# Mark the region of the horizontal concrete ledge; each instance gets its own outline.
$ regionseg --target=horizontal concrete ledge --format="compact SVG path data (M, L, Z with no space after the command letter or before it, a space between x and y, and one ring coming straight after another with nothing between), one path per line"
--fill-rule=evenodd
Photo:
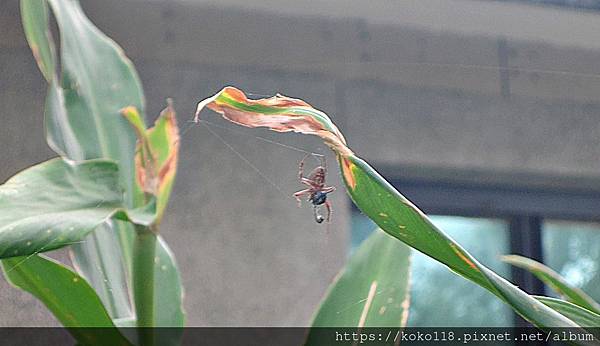
M508 96L513 95L550 99L559 99L596 102L600 93L600 43L596 35L600 30L600 17L594 13L489 1L447 0L392 1L378 0L371 2L332 0L319 2L266 0L254 2L236 0L216 1L111 1L84 1L85 6L100 25L125 45L131 56L168 62L233 66L248 66L305 73L323 74L337 80L376 80L416 87L452 89L469 92Z
M235 66L324 75L335 80L375 80L415 87L448 89L506 97L513 95L546 99L560 99L596 103L600 94L600 41L596 36L600 30L600 15L590 12L503 2L460 0L424 0L402 1L375 0L371 2L332 0L318 2L268 0L249 2L238 0L213 1L209 0L154 1L142 0L110 0L102 1L82 0L84 9L98 26L122 45L133 59L173 64ZM24 39L17 43L4 35L0 40L0 47L12 47L25 45ZM13 25L5 25L8 32L16 32ZM4 15L14 16L14 11L4 11Z
M501 36L509 39L539 41L561 46L568 46L600 49L600 42L597 38L600 27L600 17L597 13L546 6L538 6L521 3L480 0L405 0L401 1L379 0L364 1L354 0L328 0L316 2L308 0L267 0L255 1L233 0L178 0L179 3L191 6L209 6L256 11L294 17L305 16L338 20L355 19L364 21L371 25L387 25L417 28L427 31L433 32L496 37ZM158 4L163 1L152 0Z

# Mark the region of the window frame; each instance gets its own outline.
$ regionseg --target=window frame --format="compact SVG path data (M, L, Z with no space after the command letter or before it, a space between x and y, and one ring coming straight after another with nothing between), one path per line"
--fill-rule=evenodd
M531 258L544 264L544 257L542 245L542 227L545 219L576 221L600 222L600 179L580 176L554 176L546 174L484 170L472 170L432 167L398 166L383 166L379 170L385 176L391 178L390 183L412 202L428 215L437 215L503 219L509 222L509 234L510 252ZM539 295L546 295L545 286L529 272L512 266L511 271L511 281L529 293ZM515 326L529 326L527 322L514 313Z

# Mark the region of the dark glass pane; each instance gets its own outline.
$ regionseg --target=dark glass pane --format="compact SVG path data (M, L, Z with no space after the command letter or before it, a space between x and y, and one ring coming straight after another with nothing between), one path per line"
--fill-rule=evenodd
M416 251L413 250L412 269L411 307L408 326L513 326L513 316L509 307L483 288L455 274L443 265ZM484 264L508 279L511 268L499 261L499 256L509 252L508 223L502 220L471 218L448 216L431 216L433 222L464 247ZM353 226L352 243L353 249L361 243L376 226L364 215L355 212L353 216Z
M596 223L556 221L546 221L543 226L543 247L545 263L564 277L569 283L582 289L596 300L600 300L600 275L599 271L600 259L600 224ZM549 290L549 294L555 294Z

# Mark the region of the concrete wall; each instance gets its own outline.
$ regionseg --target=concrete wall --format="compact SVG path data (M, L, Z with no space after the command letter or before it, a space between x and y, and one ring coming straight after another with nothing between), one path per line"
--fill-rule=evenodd
M196 102L227 85L235 85L255 94L283 93L304 99L333 116L354 150L376 165L446 167L467 171L474 168L507 172L533 172L544 175L597 178L600 166L594 152L600 143L598 120L600 80L597 75L600 50L588 33L599 23L600 15L511 4L494 4L495 13L487 2L455 0L453 9L432 0L431 7L448 16L441 22L413 2L408 2L416 16L407 17L402 8L388 8L386 16L373 10L346 12L365 2L357 2L340 13L325 8L318 13L291 7L246 6L234 1L221 5L207 1L89 1L82 1L84 9L99 27L121 44L136 65L145 88L150 118L159 113L166 97L174 97L181 127L187 130ZM234 133L235 126L219 122L231 130L214 129L267 176L269 183L203 127L190 128L183 136L179 171L174 195L164 226L164 235L176 254L183 272L189 325L306 325L322 294L345 259L349 234L349 203L341 189L334 195L334 219L330 231L316 227L309 208L297 209L289 195L301 187L296 183L297 165L303 154L254 138L258 136L325 154L328 150L315 138L247 130ZM2 106L0 136L0 180L52 155L44 143L41 121L45 85L23 40L16 0L0 4L0 102ZM0 280L0 325L52 325L56 323L39 303ZM451 16L461 8L490 16L497 12L498 22L453 22ZM551 35L542 27L571 22L584 23L585 30ZM521 37L517 22L510 25L511 12L531 17ZM329 177L332 184L341 188L339 175L333 168ZM549 73L540 70L569 70L576 73ZM206 114L208 120L219 123L218 117Z

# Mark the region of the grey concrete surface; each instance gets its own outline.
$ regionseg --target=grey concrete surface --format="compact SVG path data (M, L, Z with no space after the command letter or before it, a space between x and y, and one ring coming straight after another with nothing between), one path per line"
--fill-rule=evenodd
M349 136L355 148L360 148L359 153L376 162L389 165L401 162L405 164L486 169L518 172L523 171L551 174L597 176L600 169L594 149L599 146L600 125L598 121L600 108L597 104L581 104L559 100L552 102L513 97L508 100L499 97L485 96L446 90L428 90L394 86L373 82L355 83L346 90L347 110L347 126L351 129L361 129L362 135ZM381 131L382 123L388 129L393 127L394 131ZM391 150L381 151L381 145Z
M600 87L597 42L584 41L588 29L594 27L599 15L534 9L528 13L547 25L550 17L564 21L583 20L587 25L570 46L567 38L548 42L547 35L532 29L520 38L518 31L466 31L399 21L379 21L374 13L332 16L301 12L276 12L243 6L196 2L85 0L82 7L99 27L123 46L136 65L145 88L149 118L155 118L169 96L174 99L181 128L187 131L182 140L178 178L162 231L177 256L183 275L188 326L306 326L323 293L346 259L350 232L349 201L341 189L333 195L334 215L330 231L315 226L309 207L298 209L290 195L301 187L296 182L297 165L303 153L260 141L256 136L317 152L328 153L317 138L237 128L206 112L205 119L227 128L211 127L267 177L258 174L202 125L188 129L196 102L229 84L256 94L282 93L304 99L333 116L352 148L375 165L445 167L466 171L477 168L507 172L533 172L555 176L599 178L595 149L600 143L598 119ZM0 90L1 120L0 181L22 169L53 155L44 143L42 117L45 85L24 40L19 21L17 0L0 3ZM0 326L56 325L56 321L35 298L11 288L0 278ZM503 10L527 11L527 5L501 4ZM338 172L331 168L330 183L342 188ZM476 14L478 1L455 1L456 6L472 6ZM568 70L576 73L551 73L546 70Z

